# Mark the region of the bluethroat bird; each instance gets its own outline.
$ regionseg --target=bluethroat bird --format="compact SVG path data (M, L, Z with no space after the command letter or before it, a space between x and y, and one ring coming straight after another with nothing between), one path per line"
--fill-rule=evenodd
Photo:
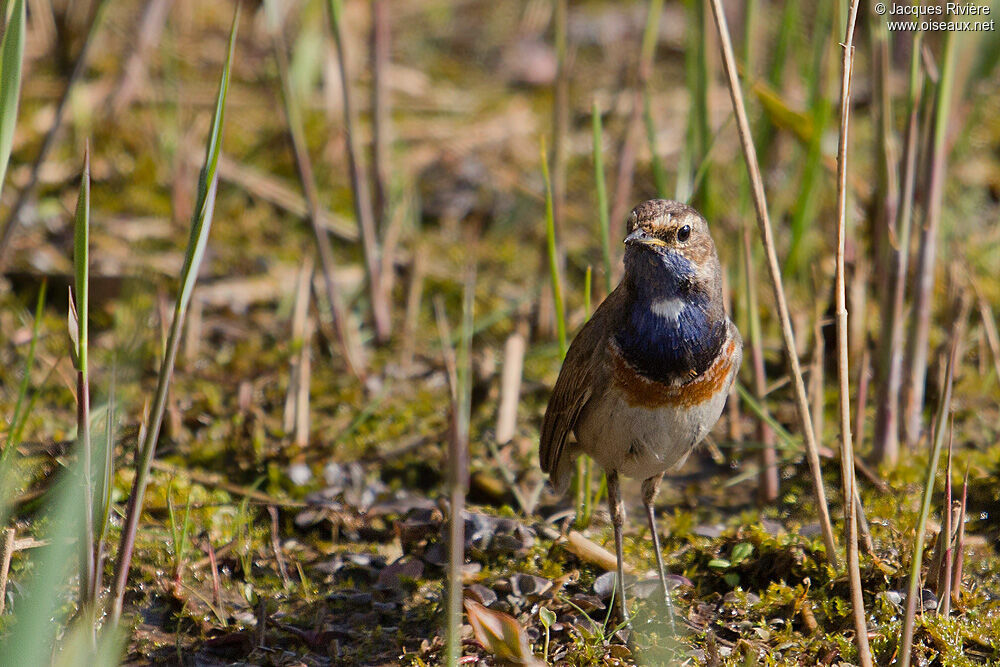
M643 480L642 493L663 591L669 606L670 599L655 521L654 501L665 472L680 466L718 420L742 360L742 338L724 308L720 262L706 221L695 209L675 201L656 199L638 204L628 216L623 280L599 307L574 340L568 352L546 410L540 440L540 463L559 494L569 486L577 457L584 452L605 469L617 561L617 592L624 620L629 620L624 595L622 532L625 514L619 488L619 474Z

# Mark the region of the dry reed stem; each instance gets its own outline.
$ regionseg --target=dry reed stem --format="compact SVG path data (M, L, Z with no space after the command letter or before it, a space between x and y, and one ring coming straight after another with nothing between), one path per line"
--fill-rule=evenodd
M349 317L349 311L344 303L336 276L336 264L326 231L319 225L320 213L319 198L297 105L292 88L285 46L280 26L275 26L273 31L274 51L279 70L286 118L297 170L304 194L309 218L314 234L326 291L337 340L349 371L358 378L363 378L366 372L366 363L363 349Z
M721 0L711 0L716 27L720 37L720 42L730 95L737 121L738 130L749 175L758 223L766 256L786 352L789 361L795 391L796 405L803 432L827 558L831 565L837 566L838 562L835 540L824 489L817 445L811 422L808 400L796 351L795 339L781 278L781 271L776 252L761 175L747 117L728 28Z
M308 314L314 274L314 264L311 256L307 256L297 276L291 335L294 344L298 346L298 352L293 362L290 374L285 410L284 425L286 432L291 432L295 445L302 448L308 445L310 426L310 398L309 389L311 382L311 350L314 325Z
M954 426L953 421L949 434L948 451L945 476L944 524L939 539L944 538L943 564L939 579L940 585L936 587L940 602L939 613L946 617L950 614L953 558L952 543L953 509L952 494L952 467Z
M809 387L809 396L811 400L811 411L813 430L817 438L822 439L824 430L825 404L824 388L825 384L825 340L823 334L824 314L818 302L815 313L813 329L813 352L810 366ZM819 283L815 280L814 285Z
M978 303L978 307L982 321L987 342L991 352L998 379L1000 379L1000 337L991 307L980 295L977 299Z
M956 540L956 549L952 588L952 596L955 603L959 604L961 600L965 534L965 522L966 518L969 466L967 465L964 477Z
M270 519L270 540L272 549L278 566L279 574L285 589L289 588L290 583L285 560L280 543L279 534L280 530L278 508L273 505L268 505L267 508Z
M16 529L12 527L3 529L3 539L0 543L0 614L3 614L5 608L7 584L10 566L11 558L15 548Z
M848 356L849 337L845 277L845 257L847 214L847 157L849 138L850 100L854 53L853 39L859 1L852 0L845 34L840 104L841 110L840 135L838 152L837 215L838 221L835 286L841 451L842 482L845 519L845 536L847 564L855 629L855 639L862 667L869 667L873 664L869 642L860 571L858 545L857 507L855 503L856 485L854 462L854 449L851 430L849 361Z
M354 107L341 24L342 17L339 0L329 0L330 26L333 34L339 69L344 119L344 129L354 207L358 225L369 285L375 340L379 344L386 342L391 334L391 308L387 295L382 288L379 250L374 212L368 184L359 149L355 124L356 112Z
M524 359L527 343L524 333L518 327L508 338L504 347L504 356L501 380L501 387L496 430L496 440L498 444L505 444L512 439L516 431L517 408L519 401Z

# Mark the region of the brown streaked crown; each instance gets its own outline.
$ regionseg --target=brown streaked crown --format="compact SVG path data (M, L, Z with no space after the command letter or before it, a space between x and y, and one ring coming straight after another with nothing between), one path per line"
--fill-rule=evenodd
M664 246L682 255L698 267L715 267L718 262L715 246L710 234L707 221L693 208L677 201L661 199L651 199L638 204L629 215L627 221L628 233L640 228L651 236L663 242ZM690 226L690 233L687 239L678 238L678 233L686 226Z

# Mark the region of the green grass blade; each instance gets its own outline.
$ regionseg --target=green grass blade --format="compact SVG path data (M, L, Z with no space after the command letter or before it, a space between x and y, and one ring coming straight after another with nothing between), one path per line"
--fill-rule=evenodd
M100 482L97 486L98 492L96 496L98 504L96 508L96 535L99 541L99 554L103 549L103 543L107 536L110 521L112 498L112 490L114 482L114 455L116 412L116 369L112 368L111 378L106 410L105 438L102 450L97 458L103 462Z
M604 269L605 287L608 294L613 290L613 281L612 262L610 244L610 231L606 184L604 171L603 156L603 135L601 115L598 104L595 100L592 107L593 159L595 178L595 183Z
M77 370L86 374L87 368L87 355L89 332L88 322L89 300L89 242L90 220L90 164L89 147L85 148L84 163L74 220L74 299L77 317L76 354Z
M92 467L92 453L90 433L90 400L88 358L89 335L89 257L90 205L90 154L89 145L85 148L83 169L74 220L74 254L73 258L75 278L74 298L71 303L70 326L71 336L76 344L75 358L77 371L77 449L82 473L83 537L81 544L81 575L80 597L81 607L93 602L95 592L93 584L96 580L93 545L94 541Z
M19 100L23 58L26 14L23 0L16 0L0 48L0 192L1 194L12 146Z
M181 290L176 303L165 355L159 374L156 392L148 426L137 456L136 477L131 494L119 549L112 603L112 622L120 618L122 601L144 494L166 406L167 395L180 342L186 311L197 280L198 271L206 249L214 208L218 177L217 169L220 151L223 127L240 11L238 6L233 21L210 132L207 140L205 161L199 179L197 204L194 210L191 234L181 275Z
M80 498L83 492L78 462L61 476L50 493L49 511L46 515L48 530L39 536L48 539L48 544L30 555L32 561L31 574L24 583L24 599L19 602L13 625L0 644L0 665L50 665L57 638L63 631L63 624L53 620L63 617L59 610L65 602L67 583L79 546L79 526L84 518ZM84 655L80 655L80 664L94 664ZM80 619L89 618L87 614L81 614Z
M541 158L546 200L546 234L551 283L556 313L557 332L561 359L565 358L567 347L567 340L564 305L559 273L558 256L555 233L552 188L548 168L548 158L543 137L541 147Z
M900 664L904 667L909 667L912 648L915 622L916 601L920 595L920 579L926 530L934 489L940 455L943 445L951 403L957 343L957 339L953 339L945 373L946 377L944 391L938 406L933 437L933 448L927 463L927 471L920 511L917 521L916 532L913 543L912 557L902 635Z

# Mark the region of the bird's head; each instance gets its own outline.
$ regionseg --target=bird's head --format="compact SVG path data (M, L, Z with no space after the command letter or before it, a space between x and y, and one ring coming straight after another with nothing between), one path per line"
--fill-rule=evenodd
M682 298L689 296L700 296L710 301L721 301L721 270L715 246L710 234L706 220L694 209L684 204L672 200L654 199L641 203L632 210L627 221L628 233L624 240L626 245L625 260L626 278L635 289L643 293Z

